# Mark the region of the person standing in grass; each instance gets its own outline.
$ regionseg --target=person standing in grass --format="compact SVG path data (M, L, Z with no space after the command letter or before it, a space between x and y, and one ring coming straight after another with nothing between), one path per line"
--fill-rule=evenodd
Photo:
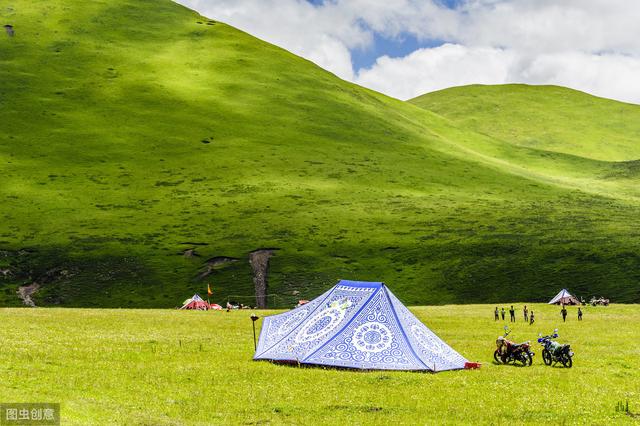
M505 319L505 310L503 306L501 309L501 315L503 322Z
M529 324L531 325L535 322L534 313L534 312L535 311L531 310L530 315L530 320Z
M494 320L497 321L499 320L499 310L497 306L495 307L494 316Z
M563 318L563 322L566 322L567 311L565 306L563 304L562 307L561 313Z
M509 313L510 311L510 322L515 322L515 310L512 304Z
M528 310L526 304L523 309L524 319L525 323L528 322Z
M582 312L580 307L578 307L578 320L581 321L582 321L583 312Z

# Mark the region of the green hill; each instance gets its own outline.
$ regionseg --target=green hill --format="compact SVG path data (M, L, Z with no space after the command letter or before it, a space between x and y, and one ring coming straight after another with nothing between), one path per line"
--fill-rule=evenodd
M409 101L419 106L444 116L461 126L515 145L604 161L627 161L640 159L640 107L593 96L578 91L556 86L531 86L518 84L486 86L477 85L453 88L427 94Z
M250 304L253 287L249 253L262 248L277 248L269 269L270 302L282 305L315 296L341 278L387 281L402 300L408 304L478 302L502 300L546 300L564 286L585 297L602 294L616 301L640 302L640 244L635 223L639 210L634 120L612 119L610 128L591 122L593 136L586 147L574 142L578 120L555 119L562 141L548 140L536 147L530 139L546 133L533 124L521 130L528 135L510 141L506 115L495 133L488 132L495 115L471 111L488 125L471 125L456 114L471 114L451 107L445 91L437 94L441 108L421 102L434 112L350 84L290 53L168 1L62 1L43 4L11 0L1 6L0 17L15 28L14 37L0 36L0 271L0 305L19 305L16 288L35 282L41 287L33 296L37 305L92 306L175 306L211 281L217 303L231 297ZM637 114L638 107L598 99L597 110L583 103L573 113L586 124L602 110ZM515 92L509 102L522 108L521 117L536 106L526 100L528 89L522 87L522 103ZM567 104L552 87L542 98L557 111ZM599 152L598 137L616 137L611 149ZM489 94L478 98L478 109L484 111L484 99L497 99ZM592 97L567 91L582 103Z
M640 106L600 98L577 91L557 86L533 86L510 84L511 85L483 86L477 85L453 88L427 94L409 101L416 105L445 117L461 129L471 130L483 138L458 137L456 141L477 154L490 158L501 165L554 183L611 198L637 201L640 196L637 183L640 176Z

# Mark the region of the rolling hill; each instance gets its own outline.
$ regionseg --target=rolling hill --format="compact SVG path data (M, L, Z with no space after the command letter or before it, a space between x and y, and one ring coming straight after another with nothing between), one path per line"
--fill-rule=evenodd
M488 86L477 85L452 88L426 94L410 101L416 105L444 116L458 125L488 136L519 146L603 161L618 162L640 159L640 109L637 105L627 104L593 96L578 91L556 86L533 86L518 84Z
M270 305L284 305L317 295L340 278L386 281L406 304L488 302L504 300L546 300L564 286L585 297L602 294L623 302L640 302L640 261L637 144L639 108L560 88L515 86L450 89L405 103L346 82L305 60L222 23L201 16L170 1L62 1L43 4L12 0L2 6L0 17L15 28L14 36L0 35L0 271L0 305L21 305L16 289L36 282L40 288L32 297L38 305L121 307L169 307L212 282L215 301L235 300L253 304L251 253L272 250L269 272Z

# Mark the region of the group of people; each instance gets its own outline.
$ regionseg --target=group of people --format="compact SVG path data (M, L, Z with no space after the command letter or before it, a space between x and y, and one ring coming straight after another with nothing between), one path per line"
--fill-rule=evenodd
M529 311L526 304L523 309L523 315L525 323L529 323L531 326L535 321L535 315L533 310ZM504 321L505 320L506 312L503 306L500 311L496 305L494 312L494 320L496 321L500 320L500 318ZM516 310L512 304L509 310L510 318L510 322L516 322ZM564 322L566 322L566 318L568 313L565 305L562 305L561 314ZM579 321L582 321L583 313L580 307L578 307L577 315Z
M566 308L565 305L562 305L561 313L563 320L563 322L566 322L566 318L568 313ZM577 315L578 319L578 321L582 321L583 313L580 307L578 307Z
M528 322L531 326L535 321L535 315L533 310L529 311L526 304L523 309L523 315L525 323ZM500 310L495 306L494 317L495 321L498 321L501 317L504 321L506 312L504 307ZM516 313L515 309L512 304L509 310L510 318L510 322L516 322Z
M255 307L247 305L243 305L242 303L238 303L233 301L228 301L226 305L226 311L230 313L230 310L239 309L255 309Z

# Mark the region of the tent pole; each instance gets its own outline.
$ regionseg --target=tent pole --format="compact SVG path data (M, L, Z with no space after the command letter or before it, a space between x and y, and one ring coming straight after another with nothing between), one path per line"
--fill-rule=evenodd
M251 316L253 331L254 347L254 351L258 350L257 349L256 336L255 326L255 323L259 318L255 313L251 315Z

